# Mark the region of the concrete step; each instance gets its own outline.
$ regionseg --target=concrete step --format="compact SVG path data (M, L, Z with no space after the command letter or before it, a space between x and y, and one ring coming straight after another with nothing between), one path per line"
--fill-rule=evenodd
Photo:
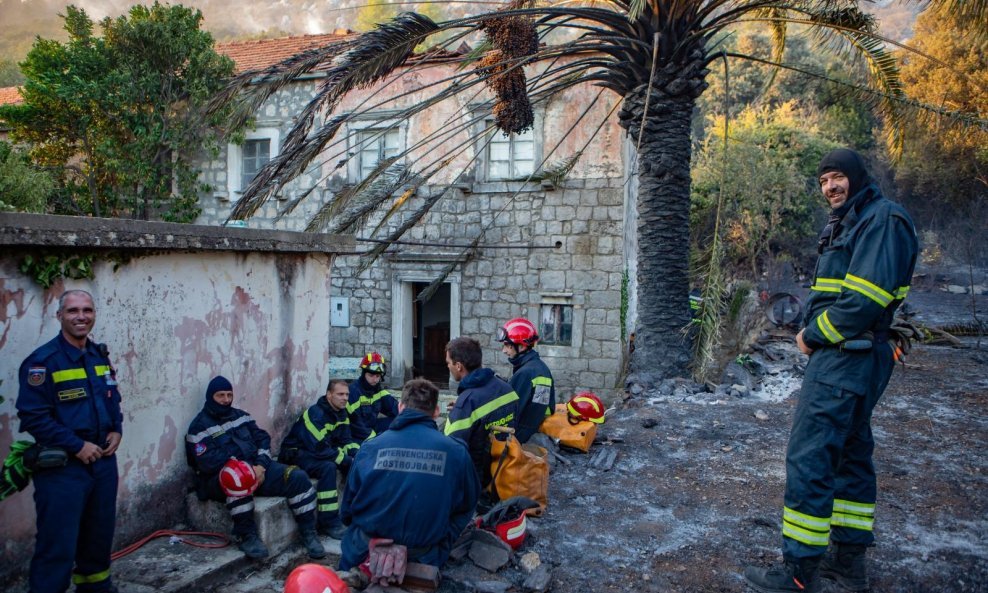
M297 525L284 497L254 497L254 515L260 535L271 555L277 555L293 544L297 537ZM194 493L188 493L186 503L190 530L223 533L229 535L233 528L232 519L224 504L216 501L200 501Z

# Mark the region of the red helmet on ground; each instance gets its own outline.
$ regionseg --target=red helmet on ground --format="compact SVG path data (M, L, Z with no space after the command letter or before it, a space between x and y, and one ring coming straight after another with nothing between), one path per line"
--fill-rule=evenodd
M368 372L382 375L386 374L387 370L385 358L379 352L371 352L366 354L361 360L359 367L363 372Z
M324 566L310 563L299 566L292 571L286 579L284 593L350 593L350 589L335 572Z
M540 339L535 325L527 319L523 318L515 318L510 320L497 330L497 341L506 344L517 346L524 344L530 347L534 346Z
M603 423L605 419L605 407L601 400L593 392L581 392L570 399L566 406L569 420L573 423L580 421L588 421L599 424Z
M230 459L219 472L219 479L222 490L229 496L234 497L241 497L250 495L255 491L258 485L256 475L253 468L249 463L235 459Z

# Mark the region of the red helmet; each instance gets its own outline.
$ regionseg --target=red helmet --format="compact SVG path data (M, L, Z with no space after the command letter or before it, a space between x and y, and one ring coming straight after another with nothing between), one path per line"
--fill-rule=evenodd
M605 407L601 400L593 392L581 392L570 399L566 406L569 418L572 424L581 421L588 421L599 424L603 423L605 419Z
M387 368L385 359L379 352L369 352L361 360L359 367L363 372L368 372L383 375L387 373Z
M310 563L299 566L292 571L286 579L284 593L350 593L349 587L335 572L324 566Z
M219 478L221 488L228 496L235 497L241 497L250 495L255 491L258 485L256 475L253 468L249 463L235 459L229 459L220 471Z
M540 339L536 328L532 322L524 318L515 318L510 320L497 330L497 341L506 344L517 346L524 344L530 347L534 346Z

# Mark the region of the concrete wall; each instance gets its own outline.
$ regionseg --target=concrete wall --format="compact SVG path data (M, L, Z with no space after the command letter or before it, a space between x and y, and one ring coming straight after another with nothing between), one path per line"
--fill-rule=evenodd
M237 406L247 410L272 434L275 446L300 409L323 393L328 355L330 271L334 248L347 245L345 238L235 229L223 230L195 226L6 214L0 216L0 411L0 452L5 455L12 440L29 437L19 432L15 407L19 364L31 351L58 334L57 297L65 290L79 287L93 293L98 310L93 338L108 344L123 394L124 434L117 458L121 472L116 548L158 529L178 526L184 519L184 494L189 481L183 446L187 425L202 406L206 383L218 373L233 381ZM34 511L31 487L0 503L0 583L25 569L33 547ZM17 269L24 256L39 247L97 253L94 280L60 280L46 291ZM119 247L111 252L98 249L110 243Z

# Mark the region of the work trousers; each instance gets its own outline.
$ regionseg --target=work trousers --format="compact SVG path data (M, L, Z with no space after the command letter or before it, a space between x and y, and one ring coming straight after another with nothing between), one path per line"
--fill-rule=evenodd
M811 355L795 412L786 459L787 476L783 517L783 555L796 559L823 555L830 541L846 544L870 544L874 541L873 526L877 487L872 457L874 446L871 424L872 412L889 381L894 365L889 343L876 343L871 350L863 352L842 351L838 348L824 348Z
M72 455L66 467L40 470L33 474L34 493L37 515L37 531L35 552L30 564L29 589L31 593L64 593L73 582L78 593L102 593L110 590L112 583L110 572L110 558L115 524L118 471L115 456L104 457L87 466Z
M340 525L339 512L339 492L341 488L338 482L338 465L332 461L315 458L305 451L300 450L294 462L312 478L317 479L316 493L317 499L317 526L321 529L326 529Z
M251 533L257 534L257 528L253 512L255 507L254 496L283 496L287 498L289 506L299 527L310 527L315 525L316 492L312 487L308 476L303 470L284 465L278 462L271 462L265 471L265 479L252 496L230 497L221 490L218 475L211 478L206 482L206 492L209 499L224 502L232 517L234 524L233 535L242 538Z

